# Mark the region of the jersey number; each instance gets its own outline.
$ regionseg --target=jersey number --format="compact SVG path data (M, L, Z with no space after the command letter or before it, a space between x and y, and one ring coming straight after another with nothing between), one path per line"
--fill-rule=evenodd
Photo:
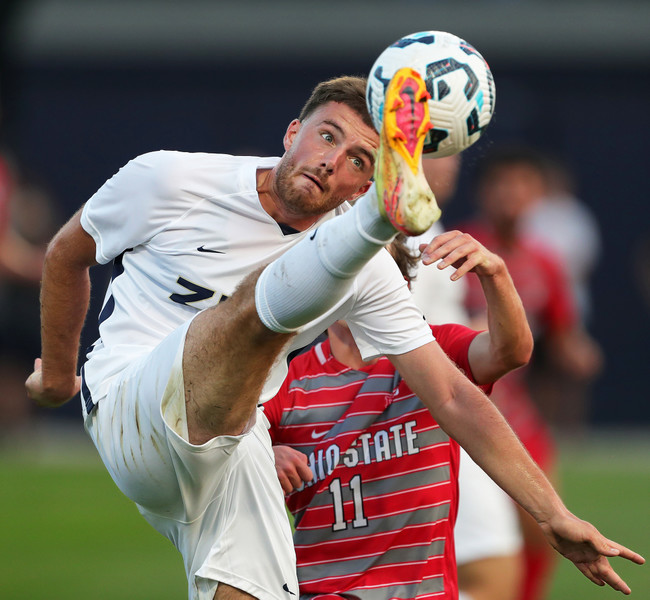
M170 295L171 300L180 304L188 305L189 303L196 302L208 299L214 295L214 291L198 285L187 280L182 277L179 277L176 282L192 292L188 294L181 294L175 293Z
M364 513L361 474L356 474L351 479L349 483L349 488L352 493L353 500L354 518L352 522L352 528L366 527L368 523ZM344 518L344 506L341 479L337 478L332 480L329 486L329 490L333 497L334 519L332 526L332 531L339 531L347 529L347 523Z
M187 306L191 303L197 302L209 299L215 294L215 291L196 284L180 276L177 278L177 283L183 287L191 291L191 293L185 294L174 293L169 296L171 300L177 303L182 304ZM225 295L220 295L219 302L225 301L229 297Z

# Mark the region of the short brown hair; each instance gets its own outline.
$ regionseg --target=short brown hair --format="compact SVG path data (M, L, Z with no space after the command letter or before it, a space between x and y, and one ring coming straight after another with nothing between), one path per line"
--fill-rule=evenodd
M367 106L365 97L367 78L358 76L340 76L321 82L315 87L300 113L299 118L301 122L310 116L317 108L330 102L338 102L348 106L362 117L364 123L370 127L374 128Z

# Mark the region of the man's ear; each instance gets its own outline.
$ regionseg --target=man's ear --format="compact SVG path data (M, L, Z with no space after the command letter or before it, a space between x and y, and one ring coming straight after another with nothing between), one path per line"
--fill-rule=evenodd
M294 119L287 128L285 135L283 139L283 143L285 151L289 150L293 143L294 139L301 127L301 123L298 119Z
M353 203L355 201L362 195L366 193L369 189L372 184L372 180L371 182L370 180L364 184L359 190L350 197L348 201Z

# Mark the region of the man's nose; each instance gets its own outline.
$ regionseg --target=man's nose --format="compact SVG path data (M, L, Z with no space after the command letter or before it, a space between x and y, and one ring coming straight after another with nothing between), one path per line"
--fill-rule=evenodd
M321 166L324 170L330 174L333 173L336 167L340 161L342 157L343 153L341 149L337 148L333 148L323 154L321 162Z

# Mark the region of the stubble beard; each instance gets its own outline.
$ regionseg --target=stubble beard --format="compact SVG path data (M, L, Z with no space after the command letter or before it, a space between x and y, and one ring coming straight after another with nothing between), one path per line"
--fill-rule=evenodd
M321 216L332 210L342 204L346 199L328 195L327 190L324 192L325 196L319 196L317 200L312 200L311 196L297 188L292 181L292 177L297 173L294 163L290 160L285 160L280 163L276 170L275 185L277 194L282 202L284 210L293 217L298 218L305 218Z

